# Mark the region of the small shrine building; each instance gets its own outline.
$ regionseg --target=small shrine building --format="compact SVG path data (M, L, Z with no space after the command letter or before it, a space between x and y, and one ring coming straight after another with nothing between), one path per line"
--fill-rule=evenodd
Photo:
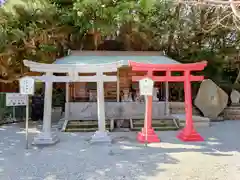
M160 52L140 52L118 51L73 51L70 55L56 60L53 64L46 64L29 61L24 62L25 66L29 67L30 71L37 72L46 73L46 75L40 76L35 76L35 79L41 80L45 82L45 101L43 127L43 131L35 140L35 144L48 143L53 143L57 141L57 137L51 131L51 110L53 83L57 83L60 87L65 88L66 92L65 114L63 130L69 120L98 120L99 124L99 130L93 135L93 139L100 141L109 141L108 135L105 132L105 119L122 118L138 118L143 119L145 114L144 100L140 95L138 82L132 81L133 76L139 77L148 75L146 71L133 71L128 61L144 64L157 65L180 65L181 63L160 54ZM152 112L152 118L162 119L160 117L164 115L170 115L169 106L169 87L167 79L162 82L156 82L154 85ZM166 77L166 72L154 71L153 67L153 76L162 76Z

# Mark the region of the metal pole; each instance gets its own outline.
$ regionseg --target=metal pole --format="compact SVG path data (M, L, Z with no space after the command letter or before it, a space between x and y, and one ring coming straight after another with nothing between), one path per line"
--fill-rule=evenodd
M148 128L148 97L146 94L145 99L145 106L146 110L145 117L145 126L146 124L145 131L145 145L147 148L148 140L148 130L147 132Z
M27 97L25 98L27 98L26 102L27 100L26 107L26 127L25 125L26 132L25 137L26 135L26 149L30 148L28 146L28 127L29 113L29 101L28 97L30 96L26 95Z
M16 120L15 113L16 115L15 110L15 104L13 107L13 121L16 122Z
M120 100L120 73L118 68L117 70L117 102L121 101Z

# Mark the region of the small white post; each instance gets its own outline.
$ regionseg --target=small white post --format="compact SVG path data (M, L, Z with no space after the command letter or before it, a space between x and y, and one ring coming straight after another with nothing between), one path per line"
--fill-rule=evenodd
M26 133L25 132L26 140L26 149L28 149L28 128L29 114L29 97L30 96L26 95L26 122L24 123L26 123L25 127Z
M169 116L170 115L169 102L169 83L167 82L165 82L165 115Z
M16 119L16 112L15 114L16 110L14 105L13 107L13 120L15 123Z
M33 78L25 77L24 77L19 80L20 88L20 94L25 95L21 97L24 97L24 99L26 107L26 120L25 128L26 134L25 132L26 144L26 149L28 149L28 128L29 112L29 100L28 98L30 94L33 95L34 93L34 91L35 83Z
M145 95L145 110L146 108L145 115L145 125L146 123L145 132L146 130L145 134L146 132L145 137L145 145L147 148L148 140L148 116L147 118L148 114L148 97L149 96Z

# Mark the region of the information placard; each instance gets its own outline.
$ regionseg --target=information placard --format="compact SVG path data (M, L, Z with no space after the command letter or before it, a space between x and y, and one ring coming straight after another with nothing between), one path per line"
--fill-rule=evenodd
M20 84L20 93L23 94L28 95L32 95L34 94L34 90L35 80L33 78L29 77L24 77L19 80Z
M152 96L153 92L153 88L154 82L152 79L148 78L145 78L139 81L140 91L140 95L151 96Z
M26 106L27 104L27 95L18 93L7 93L6 96L6 106Z

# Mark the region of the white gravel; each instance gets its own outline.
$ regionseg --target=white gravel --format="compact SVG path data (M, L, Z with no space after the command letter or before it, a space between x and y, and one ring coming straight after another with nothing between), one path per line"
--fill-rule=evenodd
M28 150L25 150L25 139L23 130L17 125L8 126L0 128L0 180L240 180L240 121L224 121L226 122L216 123L212 127L199 129L199 132L205 137L206 141L201 143L184 143L177 140L176 137L177 132L159 132L162 142L158 144L151 144L147 148L135 141L136 133L131 132L117 133L112 133L114 140L113 145L92 145L87 142L92 133L58 133L61 140L58 144L53 146L40 148L32 147Z

